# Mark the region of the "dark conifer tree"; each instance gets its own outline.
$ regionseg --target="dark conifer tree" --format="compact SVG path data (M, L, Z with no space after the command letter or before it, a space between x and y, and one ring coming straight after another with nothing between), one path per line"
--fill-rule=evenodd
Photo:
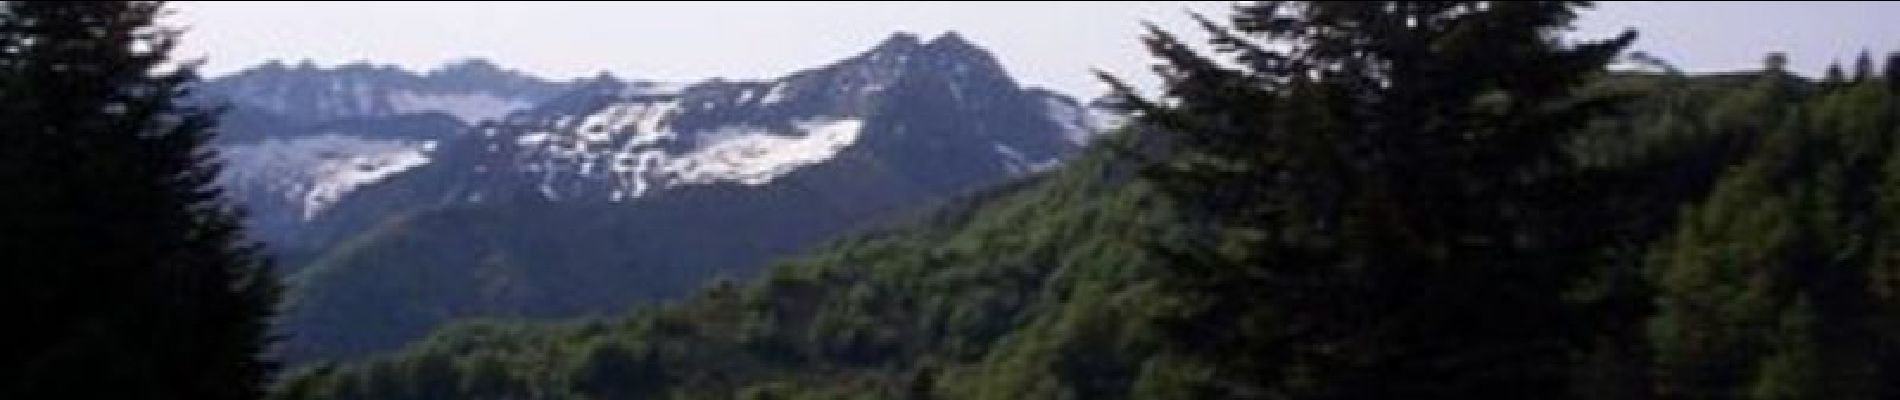
M1884 79L1890 92L1895 93L1900 93L1900 52L1893 52L1888 55L1884 69Z
M235 399L259 397L272 365L263 358L277 287L257 249L243 237L237 212L213 183L219 167L211 147L214 112L184 104L193 76L191 65L168 58L179 32L153 24L166 8L158 2L4 2L0 11L0 194L0 296L15 309L8 325L13 334L0 357L0 398L136 398Z
M1858 55L1855 62L1855 68L1853 72L1853 82L1857 84L1865 82L1873 78L1874 66L1870 53L1866 50L1862 50Z
M1764 72L1772 74L1785 74L1787 64L1789 61L1785 52L1771 52L1764 57Z
M1657 394L1667 398L1893 398L1890 386L1892 345L1883 307L1879 260L1890 258L1892 244L1876 244L1892 233L1881 215L1892 202L1893 96L1873 86L1857 85L1821 93L1790 89L1778 76L1765 76L1751 88L1727 97L1710 116L1711 123L1733 133L1761 138L1721 178L1710 195L1691 204L1672 233L1652 246L1650 274L1657 312L1649 321Z
M1231 63L1209 59L1157 29L1146 42L1162 60L1168 101L1126 98L1152 128L1167 133L1149 176L1189 210L1189 226L1209 227L1193 245L1163 249L1174 256L1165 282L1182 306L1162 319L1178 351L1213 366L1197 392L1206 397L1329 398L1548 398L1568 393L1569 357L1585 346L1589 316L1562 298L1609 237L1596 212L1599 186L1562 152L1586 121L1617 101L1577 92L1635 38L1632 32L1605 41L1560 41L1581 6L1579 2L1271 2L1240 6L1230 28L1204 20L1217 51L1234 57Z
M1847 81L1842 68L1838 61L1829 64L1820 83L1823 88L1827 90L1837 89L1845 85Z

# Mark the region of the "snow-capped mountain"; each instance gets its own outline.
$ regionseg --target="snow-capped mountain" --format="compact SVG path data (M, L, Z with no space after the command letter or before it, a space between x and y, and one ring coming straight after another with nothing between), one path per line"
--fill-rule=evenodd
M766 185L794 171L830 160L850 149L871 152L923 145L940 147L916 152L973 151L977 154L957 154L955 169L998 169L1018 174L1046 166L1075 149L1093 128L1074 101L1051 92L1019 88L987 54L952 33L927 44L902 33L856 57L773 81L755 82L708 81L662 92L611 80L599 80L541 107L477 128L479 161L467 171L489 184L471 186L465 196L473 201L496 195L491 190L518 190L526 186L548 199L579 198L627 201L678 186L719 184ZM977 125L936 137L918 136L920 118L965 114ZM916 101L921 110L901 110ZM972 167L971 162L992 164Z
M319 68L307 61L293 68L273 62L207 82L202 89L211 96L232 102L234 106L306 121L319 121L439 112L452 116L468 125L504 116L511 112L530 107L565 90L566 85L503 69L486 60L470 58L419 75L397 67L359 63L330 68Z
M425 163L438 141L464 133L471 124L491 120L542 102L568 89L573 83L558 83L503 69L485 60L474 59L453 63L423 74L392 67L360 63L322 69L307 62L292 68L275 61L206 82L198 91L203 102L228 108L219 139L227 166L223 181L250 210L252 231L273 244L298 242L303 226L354 190Z
M1018 85L989 53L951 32L928 41L901 33L844 60L770 80L680 83L630 82L608 76L556 85L559 91L541 92L543 82L481 63L448 67L425 75L365 66L325 69L266 66L213 82L209 91L235 104L225 126L246 132L225 143L226 181L253 209L251 224L281 253L292 254L296 304L285 319L293 334L286 348L292 358L351 355L393 347L453 318L473 316L565 316L617 311L632 304L683 295L714 277L749 274L774 257L789 255L853 228L1050 167L1078 150L1098 128L1091 109L1064 95ZM428 96L462 101L415 102Z

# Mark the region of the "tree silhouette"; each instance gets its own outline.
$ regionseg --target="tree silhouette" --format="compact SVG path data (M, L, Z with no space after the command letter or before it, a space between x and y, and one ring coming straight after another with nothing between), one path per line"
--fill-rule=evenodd
M0 398L161 398L228 399L259 397L272 365L263 359L277 287L256 247L244 239L237 212L213 183L220 169L208 142L213 133L214 112L182 103L194 78L190 63L179 64L167 56L177 42L178 31L153 25L165 8L158 2L5 2L0 17L0 194L0 269L0 296L17 309L11 325L16 335L1 358Z
M1874 70L1874 64L1870 54L1867 50L1863 49L1858 55L1855 62L1855 68L1853 72L1853 82L1858 84L1873 78Z
M1146 43L1161 60L1168 102L1127 97L1146 124L1167 135L1149 177L1191 211L1187 226L1207 226L1194 245L1166 249L1175 256L1165 283L1181 300L1177 314L1162 317L1178 350L1217 366L1201 394L1216 397L1370 398L1553 397L1566 392L1566 356L1579 349L1584 335L1562 327L1585 325L1586 316L1560 296L1596 257L1589 251L1608 240L1594 205L1582 203L1601 190L1563 154L1563 145L1588 122L1618 101L1577 92L1635 38L1633 31L1605 41L1573 42L1551 40L1568 29L1581 5L1576 2L1274 2L1239 6L1230 28L1203 19L1217 51L1233 58L1225 63L1195 53L1166 32L1153 29Z

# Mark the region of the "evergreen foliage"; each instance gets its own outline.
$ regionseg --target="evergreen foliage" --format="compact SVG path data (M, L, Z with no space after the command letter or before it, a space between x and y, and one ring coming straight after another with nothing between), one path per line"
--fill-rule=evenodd
M1851 80L1836 65L1818 82L1789 74L1786 55L1771 52L1758 72L1688 76L1647 55L1630 55L1656 71L1607 72L1635 34L1585 41L1566 36L1581 2L1271 2L1240 5L1226 22L1201 18L1216 52L1202 55L1169 32L1151 29L1145 39L1166 89L1157 99L1140 96L1110 77L1133 121L1058 169L981 192L779 263L757 281L714 283L690 298L622 316L533 325L512 321L464 321L397 352L354 363L309 365L274 383L268 395L288 399L593 398L1086 398L1622 398L1900 398L1900 256L1900 68L1891 54L1880 77L1868 53L1856 59ZM0 13L0 191L0 293L19 309L15 335L0 361L0 398L248 398L266 395L268 330L277 290L268 265L238 227L238 213L215 185L214 112L184 104L193 80L190 66L167 58L178 32L154 25L165 6L151 2L6 2ZM531 257L496 261L533 267Z
M1152 30L1146 44L1161 60L1167 92L1155 100L1127 94L1114 101L1138 113L1136 122L1058 170L966 199L897 228L852 237L780 265L756 283L716 285L685 301L621 317L551 326L490 322L465 324L398 353L361 363L317 366L294 375L277 394L285 398L1795 398L1893 398L1900 395L1900 274L1900 150L1893 62L1884 76L1816 83L1787 73L1787 56L1771 52L1758 72L1688 76L1676 71L1607 73L1605 67L1634 35L1579 42L1562 36L1582 2L1266 2L1239 7L1230 25L1203 19L1222 60L1197 53L1167 32Z
M1568 42L1561 39L1579 6L1564 2L1266 2L1239 8L1230 29L1204 20L1220 53L1234 57L1226 64L1196 54L1164 32L1152 32L1147 44L1165 63L1169 104L1131 97L1141 115L1170 137L1150 177L1186 210L1182 225L1205 228L1182 248L1168 248L1167 274L1158 282L1184 306L1165 318L1173 349L1219 372L1197 385L1215 397L1337 398L1548 397L1564 394L1571 355L1588 349L1593 315L1564 296L1601 261L1602 249L1619 239L1615 217L1596 205L1615 185L1609 174L1582 168L1566 148L1591 120L1611 112L1619 96L1581 91L1634 37L1633 32L1603 41Z
M17 309L10 323L13 338L0 357L0 398L153 398L231 399L260 397L273 366L264 358L276 288L265 261L244 237L237 212L213 183L219 168L208 142L214 134L215 112L184 104L194 78L190 64L169 59L179 32L154 24L166 8L157 2L7 2L0 5L0 194L0 269L0 296Z

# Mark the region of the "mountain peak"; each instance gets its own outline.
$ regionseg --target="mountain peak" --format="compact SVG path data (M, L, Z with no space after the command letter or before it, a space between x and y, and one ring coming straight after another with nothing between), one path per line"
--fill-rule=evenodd
M600 70L592 78L584 78L584 81L591 84L606 85L622 85L627 83L609 71L605 70Z
M900 31L893 34L882 41L871 49L868 53L877 54L900 54L913 52L923 45L921 41L915 34Z
M1015 88L1014 82L991 53L955 31L948 31L923 45L919 52L921 59L912 67L929 74L942 74L952 80L966 84L979 84L992 83Z
M431 71L431 74L462 74L491 75L505 73L505 70L493 62L484 58L468 58L449 62Z
M980 50L977 46L952 29L933 39L925 46L930 48L937 49Z
M947 32L931 40L922 46L921 52L940 58L962 62L971 62L979 64L994 64L993 56L985 49L979 46L955 31L947 31Z

